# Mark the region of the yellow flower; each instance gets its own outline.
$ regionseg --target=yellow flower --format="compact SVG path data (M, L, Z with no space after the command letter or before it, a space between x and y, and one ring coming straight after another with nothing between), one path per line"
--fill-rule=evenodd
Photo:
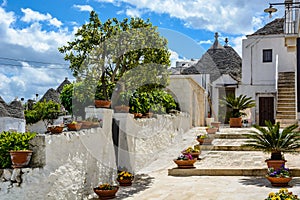
M280 196L276 196L272 197L272 199L270 200L281 200Z
M120 180L123 180L123 177L120 177Z
M288 191L288 189L286 188L281 188L279 191L279 193L287 193Z
M272 193L269 193L269 196L270 198L275 197L275 193L274 192L270 192Z

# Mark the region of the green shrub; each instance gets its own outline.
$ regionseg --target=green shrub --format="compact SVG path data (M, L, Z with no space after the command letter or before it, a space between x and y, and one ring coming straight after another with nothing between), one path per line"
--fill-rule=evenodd
M4 131L0 133L0 168L7 168L11 166L11 163L9 151L12 150L29 150L29 141L35 137L37 133L31 132L26 132L24 133Z

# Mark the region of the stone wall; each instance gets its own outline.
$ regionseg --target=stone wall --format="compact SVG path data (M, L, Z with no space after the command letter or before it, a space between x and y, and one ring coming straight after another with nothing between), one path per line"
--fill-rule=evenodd
M147 165L153 161L158 157L160 152L174 144L177 139L181 137L186 131L190 129L190 116L185 113L180 113L176 115L159 115L155 118L143 119L134 119L132 114L115 113L114 116L119 122L119 140L118 157L117 155L118 163L118 168L122 169L126 169L133 172L137 172Z
M77 132L64 132L58 135L39 135L32 143L34 154L30 166L35 167L39 166L39 168L24 168L20 170L10 169L0 170L0 192L1 200L22 199L22 200L43 199L55 200L60 199L88 199L92 197L93 193L93 187L97 186L100 182L108 182L112 183L116 177L116 168L115 155L111 135L112 110L107 110L105 117L105 122L102 128L85 129Z
M132 114L116 113L109 109L104 109L86 108L86 115L96 117L103 120L103 126L98 128L86 129L75 132L67 132L57 135L40 134L30 143L34 152L29 168L17 169L8 169L0 170L0 192L1 200L21 199L23 200L42 199L52 200L61 199L89 199L96 197L93 191L93 187L105 182L114 183L117 175L117 169L121 167L130 170L135 173L157 158L160 152L174 144L176 140L190 128L190 120L189 115L182 113L175 115L159 115L155 118L147 119L134 119ZM112 121L113 115L119 122L119 147L113 146L112 133Z
M5 131L13 130L16 131L21 132L25 132L25 127L26 123L25 119L9 117L0 117L0 132Z

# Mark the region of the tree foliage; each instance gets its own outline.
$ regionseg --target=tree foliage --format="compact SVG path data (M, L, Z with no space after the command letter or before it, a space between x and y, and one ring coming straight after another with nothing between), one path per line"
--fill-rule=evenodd
M142 75L148 72L144 68L139 66L151 65L154 63L159 65L159 68L154 66L150 72L152 79L163 79L166 86L167 82L167 69L170 64L170 54L167 47L167 40L159 35L157 28L152 25L149 20L145 21L139 18L124 19L120 21L117 18L109 19L105 22L101 22L96 13L93 10L90 14L90 22L84 25L76 32L74 41L68 42L67 45L59 48L60 52L65 54L65 60L70 61L70 68L78 81L82 81L87 88L85 91L87 97L92 97L91 93L95 94L97 89L96 98L102 98L109 99L113 91L112 89L116 86L118 91L121 92L125 90L129 87L134 87L132 84L137 82L127 81L120 81L120 78L130 70L139 67L141 72L139 78L135 77L130 77L141 80L150 78ZM155 85L157 80L149 81Z
M31 110L25 110L25 115L26 123L28 124L32 124L37 122L41 120L43 120L45 127L48 127L48 125L53 124L54 119L57 119L61 111L60 108L60 104L52 101L51 100L47 102L46 101L42 102L38 102L33 105L33 109Z

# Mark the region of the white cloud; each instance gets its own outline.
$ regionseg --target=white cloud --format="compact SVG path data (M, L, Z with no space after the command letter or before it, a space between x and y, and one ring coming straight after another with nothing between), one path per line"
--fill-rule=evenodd
M214 43L210 40L205 40L207 41L201 41L199 42L200 46L202 44L212 44Z
M126 15L130 17L141 17L141 11L137 9L129 8L127 9L126 10Z
M196 29L203 29L215 32L217 31L232 34L248 34L254 31L253 26L253 18L259 18L265 15L262 10L267 6L268 6L266 2L261 2L261 0L252 0L251 3L245 1L237 0L226 1L222 0L212 0L208 1L202 0L191 0L187 1L177 0L155 0L157 1L149 0L98 0L98 2L105 2L115 4L123 2L132 6L128 12L126 7L126 14L131 15L136 14L136 15L148 12L152 12L160 14L167 14L172 17L182 20L184 24L188 27Z
M63 55L59 53L57 48L66 44L67 41L71 41L74 36L75 26L71 33L67 28L60 28L55 31L45 31L40 22L41 20L59 26L59 20L48 15L40 15L36 12L33 12L33 16L29 17L30 10L24 10L25 14L22 20L27 22L29 26L21 28L16 28L17 18L13 12L7 12L0 6L0 49L4 50L6 51L1 51L0 64L0 95L5 101L10 102L17 96L20 98L23 97L26 99L34 97L36 93L43 95L48 89L52 87L56 88L64 79L66 77L72 77L67 65L45 65L41 66L41 64L21 62L13 62L2 58L13 58L23 60L40 61L50 63L65 63Z
M94 10L90 5L74 5L72 6L80 11L86 11L90 12Z
M24 16L20 19L23 21L28 23L32 22L47 21L52 25L57 26L55 27L59 27L63 24L57 19L52 17L49 13L45 14L42 14L36 11L34 11L29 8L23 9L25 8L21 8L21 10L24 14Z

